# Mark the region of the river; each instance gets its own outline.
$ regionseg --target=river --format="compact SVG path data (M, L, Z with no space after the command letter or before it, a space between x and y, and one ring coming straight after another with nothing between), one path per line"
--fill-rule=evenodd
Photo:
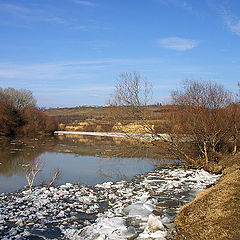
M34 184L38 185L49 182L55 171L59 169L61 173L56 182L58 185L68 183L79 183L89 185L93 185L109 181L129 180L139 173L145 173L153 169L155 165L174 162L167 160L161 160L151 154L145 155L147 153L139 150L130 152L125 150L126 143L123 139L97 136L78 136L69 135L67 136L60 136L33 138L24 138L12 139L0 138L0 193L6 193L18 190L27 185L26 176L26 172L30 167L34 167L35 161L40 161L41 170L35 180ZM129 146L129 142L126 144Z
M174 219L180 207L193 199L199 191L216 182L220 176L214 175L202 170L187 170L178 165L174 160L163 159L159 158L159 149L154 149L145 144L135 145L134 141L128 141L123 138L66 135L46 138L0 139L1 148L0 155L0 212L0 239L64 239L69 240L78 239L82 240L91 239L99 240L104 239L114 240L119 239L136 239L140 240L147 239L170 239L174 236L175 228ZM33 167L37 161L41 164L41 170L36 178L35 186L31 191L24 187L27 182L25 177L27 169ZM50 180L56 169L61 169L61 174L54 187L49 188L44 187Z

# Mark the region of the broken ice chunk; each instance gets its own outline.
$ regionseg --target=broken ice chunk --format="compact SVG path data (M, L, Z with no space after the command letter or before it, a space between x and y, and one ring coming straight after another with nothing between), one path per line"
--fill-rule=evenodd
M137 217L143 220L143 221L147 221L148 217L151 213L151 211L145 207L144 206L142 203L138 202L139 203L132 204L123 209L123 212L130 217Z

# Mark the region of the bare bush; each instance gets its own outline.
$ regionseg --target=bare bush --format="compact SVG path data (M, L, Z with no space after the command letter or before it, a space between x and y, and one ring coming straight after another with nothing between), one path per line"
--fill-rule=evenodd
M29 167L29 168L26 169L25 174L28 184L30 192L31 190L32 192L32 187L34 183L35 179L37 175L41 169L42 165L42 161L39 159L37 159L34 165Z
M176 133L178 134L182 133L191 136L191 143L196 145L200 155L205 159L206 166L209 162L209 157L211 154L214 158L217 152L222 152L223 146L229 139L229 122L230 124L229 112L227 109L233 101L232 94L228 91L224 89L222 85L210 82L202 82L194 80L185 80L182 91L173 91L172 96L173 104L181 107L181 111L175 114L175 119L178 123L180 127Z
M61 170L60 169L56 169L54 174L53 175L51 180L47 186L46 189L50 189L50 186L51 188L59 177L61 173Z

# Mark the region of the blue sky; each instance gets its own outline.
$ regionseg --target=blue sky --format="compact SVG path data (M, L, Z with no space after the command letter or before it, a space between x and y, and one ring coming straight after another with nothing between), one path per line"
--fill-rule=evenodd
M18 89L25 88L31 90L36 98L39 106L52 107L59 107L85 105L104 105L109 98L120 72L127 71L136 71L153 83L154 90L154 101L167 102L170 91L180 86L181 81L187 78L209 80L220 83L233 92L237 92L237 83L240 79L240 0L92 0L0 0L0 88L12 87Z

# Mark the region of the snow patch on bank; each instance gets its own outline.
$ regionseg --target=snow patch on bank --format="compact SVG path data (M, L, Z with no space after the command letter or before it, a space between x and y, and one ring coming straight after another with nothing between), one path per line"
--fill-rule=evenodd
M61 135L81 135L96 136L109 137L126 138L130 137L131 138L149 140L160 140L163 138L169 141L170 137L168 134L158 134L140 133L123 133L105 132L87 132L69 131L55 131L54 134Z

